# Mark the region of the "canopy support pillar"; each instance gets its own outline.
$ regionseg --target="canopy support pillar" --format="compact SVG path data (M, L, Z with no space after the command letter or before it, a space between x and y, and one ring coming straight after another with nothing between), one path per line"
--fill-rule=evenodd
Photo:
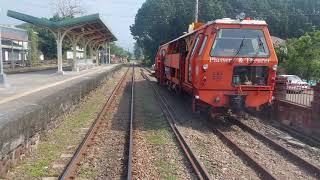
M96 41L98 42L94 42L92 46L95 52L96 56L96 65L99 66L100 61L99 63L100 58L99 60L99 53L100 55L99 49L101 45L102 44L98 44L102 42L100 41Z
M96 53L96 65L99 66L99 50L97 49L95 53Z
M96 66L99 66L99 51L97 47L93 47L93 49L92 47L93 53L95 57L96 62Z
M107 61L106 59L107 62L105 63L110 64L111 62L110 47L110 42L106 42L105 46L106 56Z
M2 29L1 31L1 26L0 28L0 87L7 87L6 76L4 72L3 61L2 46L2 41L1 43L2 38L1 33Z
M89 45L92 41L94 39L90 39L86 40L81 41L83 42L84 50L84 58L87 59L88 59L87 49ZM90 55L90 47L89 49L89 57Z
M76 42L72 42L73 56L72 67L72 71L78 71L77 66L77 57L76 56L77 52L76 47L77 47L77 43Z
M58 68L58 72L56 72L60 75L63 75L64 74L63 69L63 64L62 49L62 45L63 39L61 31L59 31L58 30L56 39L57 45L57 54Z
M93 59L93 47L91 46L89 46L89 55L90 59L94 60Z
M69 35L67 35L69 38L72 44L73 57L72 66L72 71L79 71L77 67L77 56L76 58L77 50L77 45L80 40L83 36L83 35L78 36L73 34ZM86 46L84 49L84 57L85 59L86 50Z
M84 51L84 55L83 56L85 61L86 67L87 70L88 68L88 61L87 52L87 48L89 41L81 41L83 42L82 46L83 44Z
M108 56L109 64L111 64L111 44L112 43L108 42L109 47L108 50Z
M63 61L62 46L63 40L64 38L71 29L72 31L72 28L66 30L65 31L61 30L57 30L56 32L50 29L48 30L52 32L56 40L57 44L57 56L58 66L58 70L57 74L62 75L64 74L63 69Z

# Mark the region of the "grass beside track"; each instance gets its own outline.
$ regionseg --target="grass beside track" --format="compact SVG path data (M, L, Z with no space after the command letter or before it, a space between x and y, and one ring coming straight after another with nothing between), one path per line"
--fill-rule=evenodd
M143 129L145 133L147 141L153 149L157 149L161 150L155 156L155 160L153 164L159 172L161 176L161 178L166 179L177 179L176 173L177 167L176 169L177 164L173 161L171 161L164 156L160 155L165 152L165 148L169 145L175 144L175 141L167 122L163 115L158 107L153 107L158 105L155 101L153 94L150 94L151 90L152 89L148 89L149 93L145 92L146 98L142 98L142 108L145 116ZM154 104L153 106L149 105Z
M52 162L59 158L62 151L67 151L69 146L76 146L80 142L79 134L75 133L81 131L81 128L85 128L89 126L100 107L103 102L95 98L89 98L87 102L86 102L78 109L69 116L65 120L58 129L56 129L53 133L46 136L42 139L35 153L35 156L32 157L32 164L28 163L24 164L22 168L26 170L26 175L32 177L55 176L60 175L55 171L50 169L49 167ZM96 99L98 101L92 101L92 99Z

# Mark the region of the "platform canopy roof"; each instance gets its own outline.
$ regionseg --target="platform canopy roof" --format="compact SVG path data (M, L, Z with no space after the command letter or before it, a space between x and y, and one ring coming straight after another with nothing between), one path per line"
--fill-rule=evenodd
M47 28L55 32L60 31L68 31L68 34L71 35L81 36L81 38L90 39L93 41L102 41L109 42L116 41L117 39L108 26L104 23L99 14L95 14L79 17L67 19L59 21L52 21L45 18L39 18L35 17L25 14L10 10L7 13L8 16L22 21L27 22L36 26Z

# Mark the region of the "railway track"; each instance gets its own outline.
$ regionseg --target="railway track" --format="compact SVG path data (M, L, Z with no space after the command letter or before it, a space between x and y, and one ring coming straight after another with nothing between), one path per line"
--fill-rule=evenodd
M177 139L180 146L191 165L197 177L202 180L207 180L211 179L209 174L205 167L201 164L200 160L196 157L193 151L187 143L176 125L175 121L176 122L173 109L171 107L163 96L161 96L157 88L150 81L149 77L145 74L143 70L141 70L141 76L147 80L154 91L154 94L156 98L159 103L162 110L176 138Z
M277 125L276 128L280 129L282 131L286 132L294 137L311 146L317 147L320 148L320 140L314 137L306 135L292 128L288 127L285 125Z
M60 180L69 179L76 179L76 172L77 168L81 165L80 163L83 158L88 154L87 149L94 145L93 141L101 128L105 120L104 116L108 111L114 102L116 97L120 93L119 89L124 85L130 69L129 67L128 69L117 84L108 98L105 104L97 117L88 131L71 159L59 177ZM132 65L131 89L130 112L129 129L128 134L128 153L127 172L126 176L130 179L132 174L131 168L132 164L132 152L133 138L132 133L133 135L133 130L132 125L133 127L134 95L134 80L135 82L134 73L134 65Z
M311 146L320 148L320 139L317 138L313 136L302 133L302 132L295 129L289 126L281 124L276 123L276 124L269 125L269 127L272 127L277 129L283 132L285 132L292 136L293 137ZM248 114L259 118L260 119L266 119L263 115L255 113L256 112L251 111L247 111Z
M250 127L243 123L239 120L235 118L230 118L229 120L241 129L243 132L248 133L261 142L277 153L285 156L284 158L294 164L302 170L306 172L311 176L318 179L320 176L320 168L315 165L303 159L294 153L278 143L262 134ZM266 179L276 179L276 177L271 171L255 158L246 150L239 145L239 142L225 132L215 128L214 132L232 149L248 163L250 167L260 174L261 178Z
M132 163L133 139L133 129L134 111L134 97L135 79L135 70L134 72L135 67L133 64L133 69L131 89L131 93L130 108L130 113L129 130L129 142L128 159L128 166L127 175L127 179L130 180L132 179Z
M300 157L298 155L286 148L282 145L269 138L248 126L244 124L239 120L235 118L231 118L231 122L239 127L243 132L248 133L258 141L262 143L268 147L276 153L284 155L284 159L293 164L293 166L297 166L300 171L306 172L306 174L319 180L320 175L320 171L319 167ZM266 167L264 163L259 161L259 160L249 153L248 153L246 149L241 147L237 142L233 139L238 137L231 138L223 131L216 127L217 126L212 125L213 133L219 137L228 147L234 151L236 155L246 162L248 166L255 171L256 171L260 178L265 179L278 179L279 177L272 172ZM168 111L174 112L169 105L166 105L169 109ZM164 102L161 104L166 104L166 100L162 98ZM277 169L281 171L282 167L281 166ZM148 76L145 78L149 80ZM155 89L155 87L152 88ZM157 94L156 90L155 91Z

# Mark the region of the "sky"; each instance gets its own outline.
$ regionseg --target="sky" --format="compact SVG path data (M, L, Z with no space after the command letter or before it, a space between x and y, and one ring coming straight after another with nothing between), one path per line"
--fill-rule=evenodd
M133 45L134 41L129 28L134 22L135 15L145 0L79 0L82 2L82 6L85 10L86 14L90 14L99 13L102 17L107 25L111 28L112 32L114 33L118 40L116 43L127 50L133 51ZM38 17L43 17L50 18L54 14L54 10L53 6L55 0L0 0L0 6L1 10L0 15L0 24L12 24L16 25L24 22L5 16L8 9L16 11Z

